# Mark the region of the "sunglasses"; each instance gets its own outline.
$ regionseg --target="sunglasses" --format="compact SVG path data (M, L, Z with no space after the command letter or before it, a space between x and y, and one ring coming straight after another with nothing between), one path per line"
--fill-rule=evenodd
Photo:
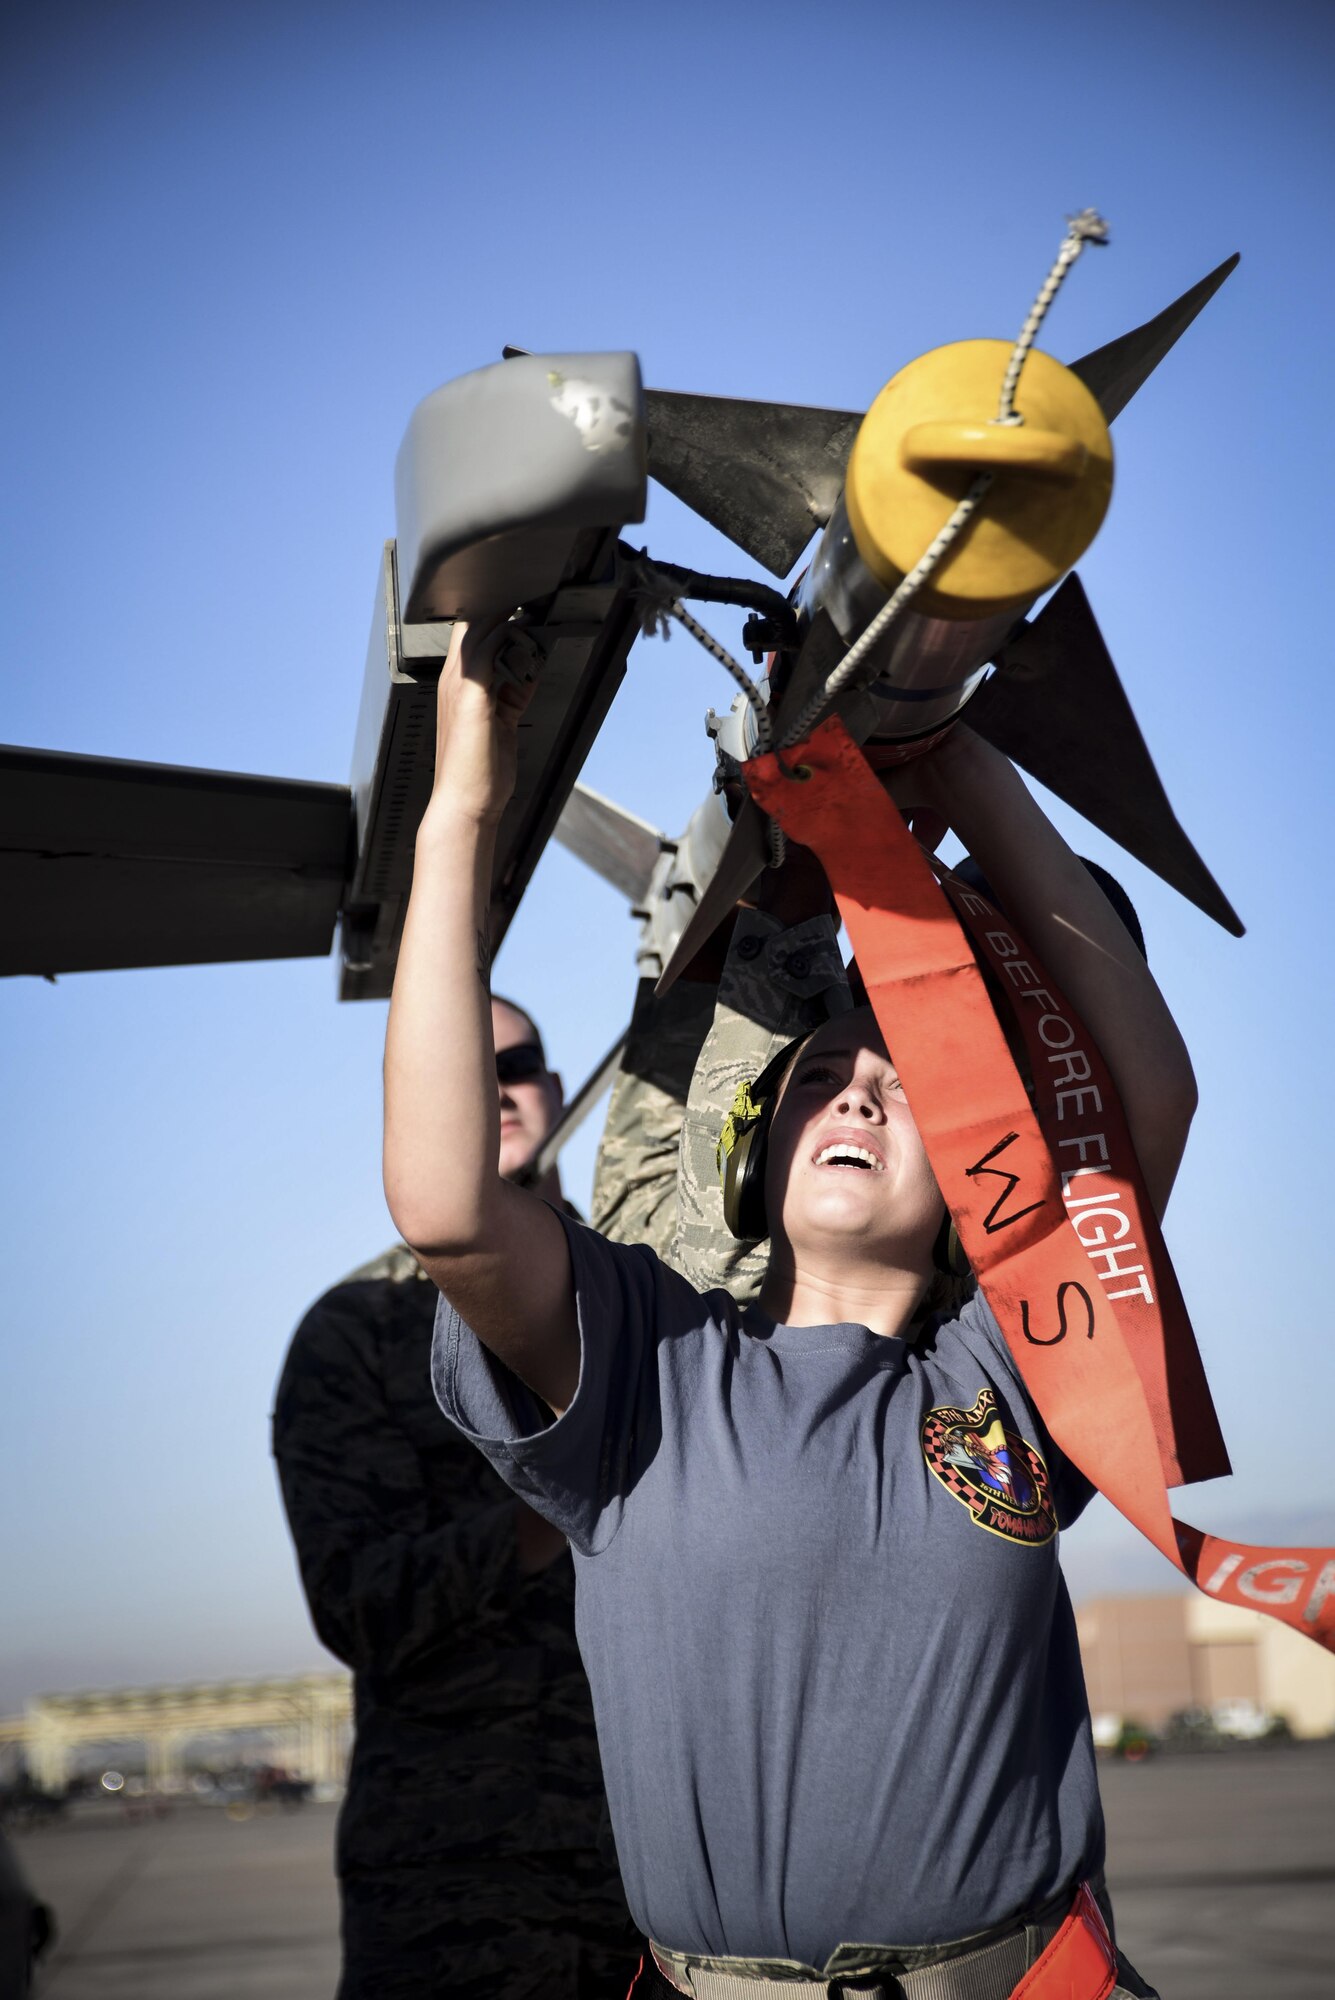
M498 1082L504 1084L531 1082L546 1074L545 1055L537 1043L521 1043L496 1053L496 1070Z

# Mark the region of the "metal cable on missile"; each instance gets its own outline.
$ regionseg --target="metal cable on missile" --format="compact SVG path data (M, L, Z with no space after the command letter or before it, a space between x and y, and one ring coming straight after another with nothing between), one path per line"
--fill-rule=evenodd
M812 696L783 738L781 749L789 749L804 739L840 694L857 684L855 676L882 636L896 620L970 520L993 482L995 475L989 471L980 473L934 540L819 690Z
M1013 409L1014 397L1022 368L1043 321L1067 273L1088 242L1105 247L1109 240L1108 224L1092 209L1086 209L1068 219L1068 230L1052 267L1016 340L1003 381L996 423L1008 425L1023 424L1023 417Z
M824 684L810 699L784 736L780 749L788 749L803 740L841 694L864 683L857 678L867 659L974 516L996 475L989 470L979 474L946 523ZM995 422L1010 426L1023 424L1023 416L1012 407L1021 372L1043 321L1067 272L1089 242L1105 245L1109 238L1108 226L1094 210L1087 209L1068 219L1068 229L1056 258L1017 337L1005 372ZM866 677L868 684L876 678L875 671Z
M658 571L646 556L632 566L632 580L642 603L642 628L646 636L667 636L665 621L669 616L679 622L732 677L749 702L755 724L758 753L767 755L774 745L770 713L756 682L733 656L696 620L673 590L672 582ZM786 849L784 835L772 818L766 823L772 867L782 866Z

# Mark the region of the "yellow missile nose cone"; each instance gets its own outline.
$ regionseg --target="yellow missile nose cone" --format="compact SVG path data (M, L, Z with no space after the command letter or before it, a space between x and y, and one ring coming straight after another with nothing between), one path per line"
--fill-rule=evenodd
M1082 556L1104 518L1111 494L1113 455L1108 427L1095 397L1071 371L1038 350L1026 358L1014 403L1022 425L993 422L1012 349L1008 341L978 340L936 348L901 370L878 395L862 423L849 460L845 496L850 525L863 562L889 592L917 562L982 470L995 477L978 513L913 600L914 609L937 617L969 619L1021 606L1052 586Z

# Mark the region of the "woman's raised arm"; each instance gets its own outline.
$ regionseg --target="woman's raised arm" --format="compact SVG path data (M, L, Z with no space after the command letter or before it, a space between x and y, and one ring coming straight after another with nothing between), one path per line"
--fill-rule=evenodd
M500 1178L499 1115L489 991L488 914L496 829L515 786L518 726L530 694L495 665L507 633L473 634L457 623L438 689L436 769L432 795L417 835L413 881L390 1007L385 1060L384 1184L390 1212L404 1239L479 1339L558 1413L570 1403L578 1379L579 1346L568 1252L562 1225L543 1201Z
M985 873L1004 909L1087 1024L1116 1082L1147 1189L1159 1213L1163 1212L1178 1169L1198 1099L1187 1047L1139 949L1086 868L1047 819L1017 771L1003 755L965 727L957 726L938 749L905 768L903 781L943 816Z

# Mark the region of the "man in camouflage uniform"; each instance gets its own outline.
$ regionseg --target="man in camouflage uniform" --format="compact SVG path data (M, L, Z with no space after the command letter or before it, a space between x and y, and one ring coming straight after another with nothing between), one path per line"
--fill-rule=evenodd
M563 1538L515 1498L436 1407L428 1368L437 1291L402 1246L355 1273L318 1301L296 1331L277 1392L272 1433L284 1500L312 1619L323 1642L354 1669L355 1741L337 1845L345 1956L338 2000L621 2000L639 1959L609 1841L589 1696L573 1633L573 1566ZM555 1122L562 1099L531 1020L507 1001L493 1001L501 1109L501 1172L519 1172ZM554 1172L538 1191L561 1201Z
M763 877L759 908L739 910L717 984L685 976L663 998L655 998L652 980L642 981L598 1156L593 1195L593 1226L614 1241L644 1241L700 1291L721 1286L743 1303L757 1297L767 1260L762 1247L733 1239L726 1226L716 1159L718 1140L740 1082L755 1079L779 1050L852 1004L832 916L804 912L829 894L815 888L800 850L791 849L783 875Z

